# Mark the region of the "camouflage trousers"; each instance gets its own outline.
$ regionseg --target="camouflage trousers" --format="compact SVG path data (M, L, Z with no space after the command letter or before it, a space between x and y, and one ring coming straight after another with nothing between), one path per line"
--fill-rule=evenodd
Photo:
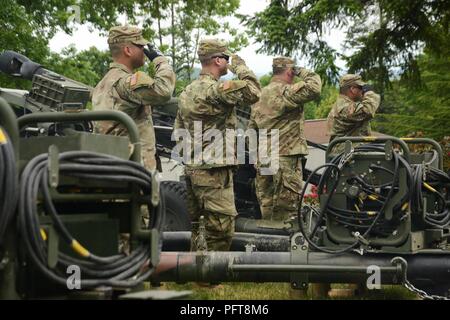
M136 123L138 127L140 136L142 161L144 166L147 170L154 170L157 168L156 155L156 148L155 135L153 125L153 123L151 119L147 120Z
M235 218L237 214L234 201L233 178L233 174L231 169L227 167L219 167L221 168L203 169L186 169L186 177L188 210L192 223L191 251L196 251L199 245L197 241L199 238L199 218L204 215L205 227L205 236L208 251L229 251L235 227Z
M274 192L273 175L262 175L258 169L256 177L255 182L256 193L260 207L262 219L271 219L273 210L273 198Z
M141 151L143 166L148 170L153 171L151 170L156 170L157 166L156 158L156 154L154 146L150 146L143 143L143 147Z
M267 175L261 175L259 170L256 179L256 184L257 194L261 209L263 219L279 221L283 221L298 213L299 198L302 191L303 185L302 161L302 156L280 156L279 161L279 169L273 176Z

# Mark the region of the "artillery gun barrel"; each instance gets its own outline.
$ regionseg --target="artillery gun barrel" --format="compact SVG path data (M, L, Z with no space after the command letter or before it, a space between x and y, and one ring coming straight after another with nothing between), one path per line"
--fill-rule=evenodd
M233 251L246 251L247 246L250 250L263 251L288 251L290 246L290 240L288 236L265 234L261 234L238 232L234 233L230 250ZM191 232L185 231L174 231L170 232L166 231L163 237L163 251L190 251L191 236Z
M402 273L398 266L393 265L391 260L399 255L389 254L366 254L362 255L351 253L338 255L316 252L309 252L303 263L292 263L292 256L290 252L182 252L162 252L159 265L152 276L152 281L156 282L173 281L182 283L191 281L216 283L223 282L291 282L296 276L301 275L310 283L365 283L370 275L367 270L370 265L379 267L382 284L400 284ZM405 255L401 256L408 262L407 279L413 283L428 288L448 288L450 283L450 254L439 254L423 253L425 254Z

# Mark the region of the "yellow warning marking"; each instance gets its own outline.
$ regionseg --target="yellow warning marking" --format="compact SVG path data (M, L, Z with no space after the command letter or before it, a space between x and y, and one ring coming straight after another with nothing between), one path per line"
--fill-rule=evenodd
M7 138L5 134L1 128L0 131L0 144L6 144L7 142Z
M429 190L433 192L437 193L437 190L435 189L427 183L425 182L422 184Z
M44 230L41 228L40 231L41 236L44 241L48 240L47 239L47 236Z
M82 256L84 257L88 257L90 255L89 251L84 248L77 240L73 239L72 241L72 245L71 245L75 252L76 252Z

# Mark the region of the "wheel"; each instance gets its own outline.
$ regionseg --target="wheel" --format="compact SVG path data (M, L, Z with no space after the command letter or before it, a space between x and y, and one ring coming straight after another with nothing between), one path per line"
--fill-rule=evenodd
M162 181L160 187L161 191L165 194L166 205L165 203L166 211L166 217L165 222L164 231L191 231L191 223L188 212L186 202L187 196L186 187L184 183L176 181Z

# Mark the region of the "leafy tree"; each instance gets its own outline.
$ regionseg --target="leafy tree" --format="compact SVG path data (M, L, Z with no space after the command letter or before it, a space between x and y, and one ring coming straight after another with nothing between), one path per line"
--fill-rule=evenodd
M337 87L331 85L327 85L322 88L321 97L319 104L316 109L315 111L314 118L320 119L323 118L327 118L328 115L331 109L331 108L336 101L338 97L339 93L339 91Z
M344 27L348 17L356 16L363 8L361 1L352 0L340 1L312 0L304 1L272 0L267 8L251 17L241 15L241 20L247 27L249 35L253 37L256 43L262 44L258 51L274 55L283 55L303 58L310 61L312 68L318 72L325 83L336 83L339 75L339 68L334 64L339 54L322 39L322 35L331 28L339 28Z
M350 56L346 57L348 67L350 72L361 73L365 79L370 79L374 81L377 90L384 98L384 90L390 88L390 79L400 74L412 84L420 86L420 69L416 59L417 55L425 47L432 53L441 54L446 46L445 42L449 35L448 23L450 16L450 5L448 1L436 0L431 1L425 0L395 1L375 0L366 2L365 9L368 13L366 16L360 15L353 20L348 29L346 47L356 49Z
M262 47L258 51L272 54L301 55L311 62L311 66L319 72L326 84L336 82L339 70L334 63L339 54L322 40L323 33L330 28L339 28L347 34L347 46L355 50L346 59L350 72L361 72L366 78L374 81L380 91L389 87L390 77L394 75L394 71L400 72L417 83L420 73L415 57L424 46L439 55L445 47L445 39L449 39L450 2L443 0L412 0L408 1L392 0L346 0L340 1L320 0L291 1L287 0L272 0L267 8L253 17L241 17L249 32Z
M45 64L46 67L57 73L59 73L67 77L91 86L95 86L107 72L111 61L110 53L107 51L101 51L94 47L77 53L77 51L74 45L72 45L62 50L61 54L51 53Z
M48 46L48 39L52 38L59 29L71 34L73 25L69 20L72 15L71 6L78 5L80 14L79 18L81 23L87 23L102 30L106 30L116 23L117 17L121 14L126 14L133 20L135 4L133 0L124 0L100 1L94 2L86 0L44 0L40 1L24 0L9 0L1 2L0 11L0 26L2 33L0 40L0 51L7 50L13 50L25 55L36 62L43 63L51 55ZM15 88L29 88L29 81L14 79L6 75L0 74L0 86Z
M270 82L272 77L272 73L271 73L263 75L259 79L259 81L261 85L261 87L263 87L267 86Z
M379 114L376 118L375 126L377 130L395 136L405 136L420 131L427 137L432 138L438 141L444 137L450 135L450 54L450 49L446 48L446 54L439 55L433 54L427 50L425 54L421 55L417 58L418 67L422 70L421 75L422 80L421 85L413 90L410 85L409 81L404 79L394 81L392 85L392 89L387 91L386 94L384 114Z
M39 23L29 17L24 7L19 5L14 1L5 1L0 8L0 27L2 31L0 38L0 51L7 50L11 50L19 52L37 61L41 61L49 52L47 45L47 40L39 34ZM30 85L28 81L17 78L13 78L7 75L0 73L0 86L12 88L26 88Z
M188 1L174 0L157 0L153 1L154 5L143 9L142 14L147 17L145 21L145 34L151 39L156 40L156 45L164 52L172 58L173 67L179 79L191 80L193 76L194 64L198 62L197 55L197 50L200 39L205 36L209 36L217 34L221 32L227 33L233 37L230 43L230 48L237 50L248 43L246 37L235 28L232 28L227 22L223 22L225 18L231 15L238 9L240 0L226 0L222 1L206 0L192 0ZM163 39L168 39L167 43L163 43ZM152 18L146 14L151 13Z

